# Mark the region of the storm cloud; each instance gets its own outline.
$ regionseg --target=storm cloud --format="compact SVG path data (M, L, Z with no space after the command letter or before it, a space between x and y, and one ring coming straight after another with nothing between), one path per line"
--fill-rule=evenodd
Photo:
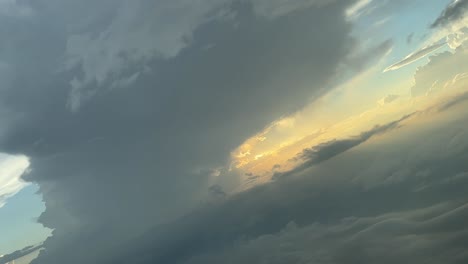
M0 137L1 151L30 157L31 172L23 177L39 185L47 209L38 220L54 233L44 244L44 250L34 263L100 263L116 254L114 249L154 227L177 219L201 205L214 193L229 192L238 186L238 178L223 176L215 177L209 172L227 163L230 151L280 116L292 113L340 82L339 71L358 43L351 36L352 26L343 13L354 1L287 2L296 5L288 6L280 1L272 2L269 8L266 2L248 1L133 1L64 1L45 0L21 3L32 11L26 16L1 17L0 34L10 36L2 41L3 74L8 76L1 91L2 113L7 113Z
M22 179L38 184L46 207L38 222L53 230L34 264L93 263L188 263L388 263L462 263L466 258L467 229L463 220L467 214L468 132L463 107L466 102L462 96L430 117L432 121L400 126L409 116L364 132L354 138L331 141L305 150L300 157L306 163L287 172L289 177L279 177L271 182L238 193L241 178L227 169L231 151L279 118L295 112L377 61L392 48L393 42L387 39L362 54L359 41L353 37L353 23L347 16L349 8L362 1L346 0L340 1L186 0L97 0L39 0L10 3L11 15L0 17L0 41L0 107L3 123L0 129L0 151L27 156L31 169ZM445 122L441 116L449 113L455 117Z

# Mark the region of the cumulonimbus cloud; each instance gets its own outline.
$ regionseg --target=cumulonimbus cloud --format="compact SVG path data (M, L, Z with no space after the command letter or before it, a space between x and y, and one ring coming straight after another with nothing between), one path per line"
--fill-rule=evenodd
M118 263L153 263L282 263L309 262L324 256L335 262L375 263L378 256L401 263L405 256L405 250L387 253L402 240L391 231L396 229L429 237L438 230L452 239L463 223L452 224L467 209L463 206L451 203L442 209L433 205L441 200L463 201L466 188L462 171L467 169L463 148L466 126L447 133L428 132L424 135L401 136L400 144L391 145L384 153L376 147L368 152L362 151L357 155L346 155L348 147L361 148L372 135L390 131L397 126L379 127L338 149L322 146L319 171L311 172L309 167L296 171L298 178L287 177L233 196L228 195L237 185L236 178L212 172L229 158L230 151L278 117L294 111L323 92L323 88L336 81L336 71L353 49L352 27L344 14L354 1L332 1L327 5L265 9L282 11L272 16L257 14L254 1L235 1L219 7L217 1L203 0L194 3L218 6L208 9L176 0L161 1L68 0L44 0L41 5L34 5L36 23L15 21L8 25L19 25L6 40L15 44L2 46L10 56L5 60L13 68L11 85L1 90L1 108L18 115L6 120L8 130L0 135L0 149L13 153L23 153L30 157L32 170L25 179L38 183L47 208L38 221L54 230L35 264ZM448 246L453 251L466 246L464 236L455 241L445 240L431 244L431 252L439 251L445 262L451 262L457 255L445 254ZM70 97L70 85L88 100L73 112L66 105ZM326 254L314 252L316 241L328 241ZM78 49L82 40L87 44L98 44L98 52ZM446 146L445 142L456 145L440 160L437 151ZM441 175L455 175L453 184L439 184ZM164 19L158 20L153 13L174 6ZM414 263L427 260L420 250L411 256ZM310 241L300 235L302 230L306 235L323 234L323 238ZM421 210L432 214L415 215L404 213L408 209ZM185 6L210 10L205 15L197 9L193 15ZM164 48L153 49L157 35L152 30L165 33L155 46ZM422 183L430 185L426 192L416 192ZM420 245L416 236L403 245ZM140 31L121 42L130 29ZM420 153L413 145L435 150ZM345 232L334 238L329 235L338 229ZM206 205L205 199L214 197L220 200ZM380 51L386 51L391 42L385 42ZM389 183L382 187L372 181ZM347 239L356 243L336 243ZM280 4L294 1L273 1Z
M314 5L299 5L272 16L257 13L254 1L228 1L219 6L219 1L203 0L192 6L186 1L109 1L46 0L43 5L32 5L35 15L28 21L18 20L0 24L0 32L15 32L2 40L16 44L0 46L8 56L4 61L11 67L10 84L1 90L1 108L18 115L5 120L6 131L0 135L0 149L10 153L23 153L30 158L32 171L24 178L38 184L47 209L38 219L45 226L54 230L36 263L100 263L117 253L115 248L157 225L170 222L193 210L213 195L230 192L238 186L237 177L212 176L211 169L225 165L233 148L280 116L294 112L312 99L322 95L325 87L337 82L336 73L356 44L344 12L354 1L332 1L328 4ZM74 109L66 108L71 94L86 97ZM5 29L6 25L18 25L17 30ZM171 11L158 16L162 9ZM128 87L113 84L127 83ZM21 52L14 46L23 46Z

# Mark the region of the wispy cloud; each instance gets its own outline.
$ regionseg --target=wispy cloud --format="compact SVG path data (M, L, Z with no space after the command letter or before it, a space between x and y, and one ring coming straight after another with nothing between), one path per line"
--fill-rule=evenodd
M346 10L346 16L350 19L354 19L360 16L364 13L366 9L373 1L374 0L360 0L356 2L356 3Z

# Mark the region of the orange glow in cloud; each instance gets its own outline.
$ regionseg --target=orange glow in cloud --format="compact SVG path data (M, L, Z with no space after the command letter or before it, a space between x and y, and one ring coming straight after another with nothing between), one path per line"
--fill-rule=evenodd
M366 87L354 88L353 96L343 97L342 94L349 94L352 88L361 85L372 86L376 83L365 81L369 76L355 78L343 86L331 92L294 115L283 118L274 122L264 130L248 139L238 148L232 152L232 166L249 175L255 175L259 177L258 183L269 181L274 173L288 170L298 165L293 158L304 149L332 140L352 137L377 125L385 124L413 112L423 110L450 96L465 90L468 73L460 73L449 82L440 85L445 89L424 96L415 98L408 94L399 94L397 98L382 100L389 94L389 88L370 96L366 94ZM366 97L370 103L366 107L358 106L353 106L352 100L361 97ZM390 89L390 92L403 89L399 87ZM341 104L347 107L332 107L337 104ZM360 99L355 102L363 102L367 99ZM406 81L402 85L408 87L408 82Z

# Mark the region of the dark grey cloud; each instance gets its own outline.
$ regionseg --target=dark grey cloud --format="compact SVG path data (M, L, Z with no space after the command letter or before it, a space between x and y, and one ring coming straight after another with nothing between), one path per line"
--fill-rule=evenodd
M372 137L376 135L382 134L390 130L398 127L401 121L407 119L407 117L403 118L403 119L396 121L390 123L382 126L378 126L368 131L364 132L357 136L349 139L335 140L323 143L308 149L306 149L298 155L297 159L313 164L317 164L327 160L368 140Z
M447 26L461 19L465 15L468 10L468 1L466 0L454 0L453 2L446 7L435 21L431 24L431 28L436 28L440 27Z
M15 251L15 252L0 257L0 264L5 264L13 261L32 253L41 249L42 247L42 245L37 245L39 246L30 246L23 248L25 249Z
M455 111L457 117L447 124L426 123L423 128L414 130L410 125L387 132L379 142L361 144L352 151L323 162L318 166L310 166L294 173L293 177L281 178L272 183L258 187L231 197L217 204L202 208L171 224L156 228L144 236L123 247L122 256L116 263L256 263L374 263L378 261L382 263L465 263L468 257L465 245L468 241L468 227L464 220L468 212L468 198L465 191L468 183L466 158L468 158L468 134L462 109L449 108L444 111ZM436 115L431 116L436 120L440 118Z
M275 179L296 173L300 171L328 160L366 142L370 139L375 136L381 135L398 128L402 125L401 123L414 115L415 114L409 114L395 121L383 125L379 125L354 137L345 139L336 139L319 144L312 147L304 149L301 153L297 154L291 161L302 163L291 171L284 172L275 174Z
M256 1L198 1L195 5L184 1L70 1L42 0L26 3L32 10L31 17L1 17L0 34L10 36L1 40L2 61L8 66L1 70L9 77L0 91L2 113L6 113L0 137L0 150L10 153L21 153L30 157L32 171L25 179L39 184L47 209L38 220L54 232L44 245L45 249L35 263L104 263L116 253L115 248L155 226L174 221L210 199L213 193L230 192L239 185L238 179L231 174L212 177L210 171L227 163L230 151L280 116L294 112L341 80L343 65L351 66L349 56L358 44L351 36L352 26L344 16L344 11L353 1L333 1L316 5L303 3L271 15L259 14ZM347 74L351 75L354 67L347 67ZM372 62L371 55L361 59Z

